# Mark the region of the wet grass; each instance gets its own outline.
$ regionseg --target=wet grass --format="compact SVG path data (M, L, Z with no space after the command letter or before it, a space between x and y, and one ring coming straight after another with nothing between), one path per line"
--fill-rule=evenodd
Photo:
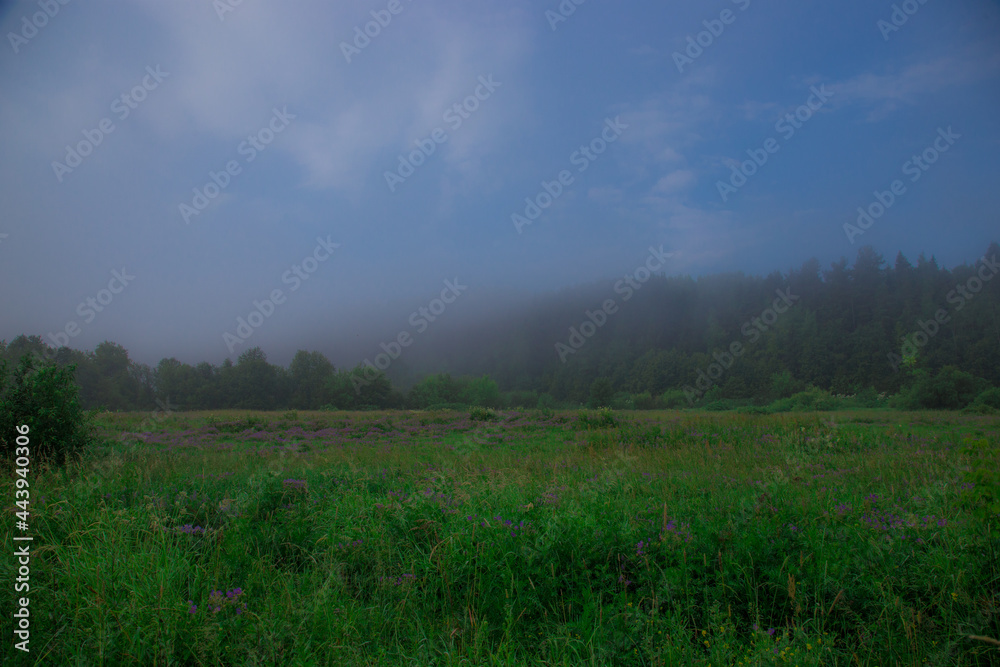
M1000 663L1000 647L975 637L1000 638L1000 480L1000 419L941 413L861 412L762 416L718 413L503 412L476 418L457 412L265 413L229 412L175 414L155 423L142 414L100 416L107 446L65 470L32 470L31 653L18 662L67 665L324 665L328 664L443 665L994 665ZM0 561L5 580L13 580L13 558ZM12 618L12 596L3 596L3 618ZM4 660L16 654L5 631ZM3 551L15 549L7 531Z

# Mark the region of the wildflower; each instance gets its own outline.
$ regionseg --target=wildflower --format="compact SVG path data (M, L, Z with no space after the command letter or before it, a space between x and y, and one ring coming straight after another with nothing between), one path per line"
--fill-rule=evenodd
M306 490L307 484L305 480L285 479L282 483L284 488L290 490L302 490L302 491Z

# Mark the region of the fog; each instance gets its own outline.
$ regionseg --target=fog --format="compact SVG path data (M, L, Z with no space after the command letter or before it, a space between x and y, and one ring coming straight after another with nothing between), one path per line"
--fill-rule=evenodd
M885 257L932 255L942 267L975 262L998 235L1000 124L1000 8L984 0L896 4L870 1L775 3L741 0L712 3L459 1L283 2L259 0L88 2L2 2L0 74L0 340L35 333L52 345L89 351L106 339L122 344L136 361L154 366L163 357L217 364L259 345L272 363L287 365L297 349L320 350L340 368L371 359L403 332L413 339L393 373L433 372L435 360L474 355L493 323L527 321L541 304L581 289L596 305L642 265L665 277L787 272L815 256L824 268L868 244Z

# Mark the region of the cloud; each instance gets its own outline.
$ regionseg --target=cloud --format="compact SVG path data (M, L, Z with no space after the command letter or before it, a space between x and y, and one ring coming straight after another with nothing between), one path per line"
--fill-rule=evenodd
M302 169L304 185L353 191L365 180L376 183L388 155L412 148L412 143L443 124L442 113L474 91L478 75L516 70L527 52L527 37L516 12L496 9L491 22L473 21L462 13L436 13L407 3L389 26L347 64L339 45L352 40L353 26L371 18L355 4L308 3L293 10L285 5L243 3L221 23L213 13L191 3L148 3L144 5L162 27L176 74L174 104L159 106L160 118L179 140L204 140L206 134L235 141L258 128L272 107L286 105L299 119L274 150L286 152ZM495 127L469 121L442 152L444 164L466 164L469 154L481 154L490 146L501 145ZM518 105L494 104L491 113L520 112ZM388 76L382 65L391 60ZM371 74L376 65L380 75Z
M873 122L883 119L901 106L916 105L928 96L941 94L950 89L973 85L985 78L996 75L1000 68L1000 54L995 53L985 56L978 55L975 49L970 49L958 56L945 56L932 60L911 64L897 72L890 69L882 73L865 72L843 81L826 84L834 94L831 100L831 108L839 108L852 104L867 106L870 110L867 120Z
M661 178L653 188L653 191L666 194L671 194L688 189L695 181L695 175L689 168L672 172Z

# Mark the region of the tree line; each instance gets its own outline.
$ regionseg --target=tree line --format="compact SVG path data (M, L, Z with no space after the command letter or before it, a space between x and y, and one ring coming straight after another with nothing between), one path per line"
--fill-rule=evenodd
M1000 384L1000 280L991 280L999 270L1000 247L995 241L977 261L948 270L921 254L914 266L900 253L891 265L871 247L861 247L852 266L843 258L823 271L815 258L786 274L775 272L765 277L731 273L698 278L654 276L613 311L596 314L609 295L606 286L592 285L534 299L517 314L446 332L412 356L416 364L430 371L405 391L372 365L338 369L322 352L299 350L287 368L270 363L259 346L244 351L235 362L187 364L169 357L153 367L133 361L124 347L106 340L90 352L48 346L41 337L22 335L0 346L9 374L24 354L74 370L83 408L115 410L274 409L370 409L471 405L490 407L565 407L585 404L643 408L703 406L721 402L764 404L812 391L841 396L906 396L913 407L953 406L972 400L925 397L960 393L967 398Z

